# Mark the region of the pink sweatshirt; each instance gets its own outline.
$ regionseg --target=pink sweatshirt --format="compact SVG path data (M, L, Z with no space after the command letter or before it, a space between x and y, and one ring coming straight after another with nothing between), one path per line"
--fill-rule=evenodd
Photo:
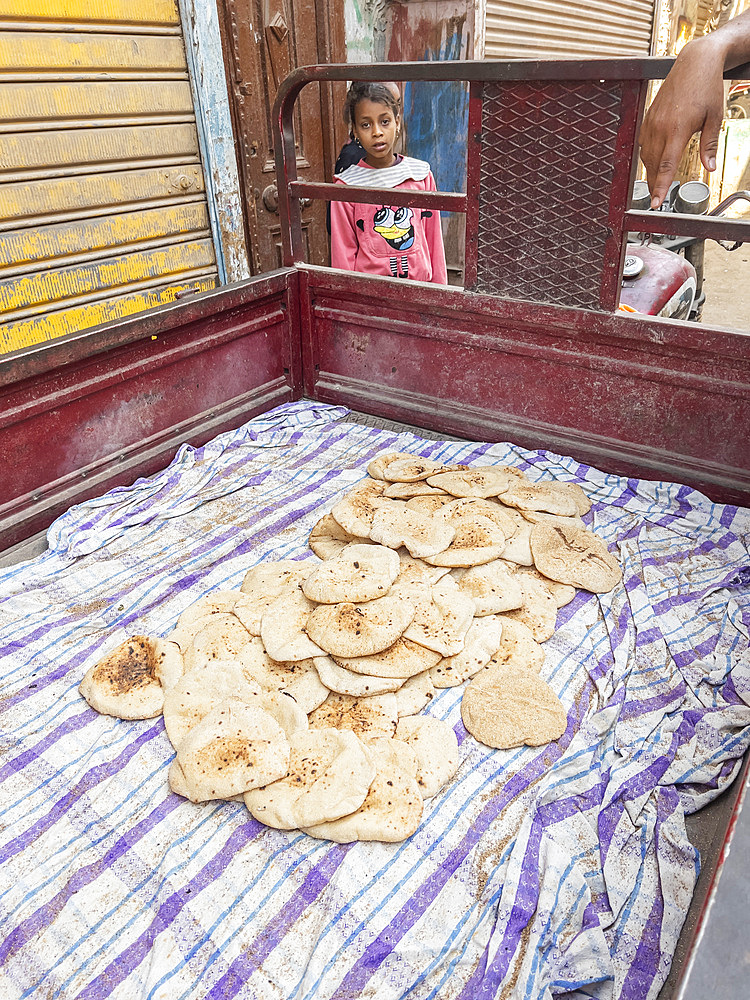
M400 208L388 204L387 189L433 191L437 189L429 165L425 161L407 157L402 158L390 168L372 168L362 160L333 178L337 184L384 188L383 204L357 204L331 201L331 257L333 267L365 273L447 284L447 272L439 212L422 209Z

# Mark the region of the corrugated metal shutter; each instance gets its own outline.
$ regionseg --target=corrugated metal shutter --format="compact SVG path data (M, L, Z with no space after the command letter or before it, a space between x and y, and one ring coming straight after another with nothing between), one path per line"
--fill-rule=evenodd
M655 9L655 0L561 0L486 0L486 11L484 56L489 59L582 58L636 55L648 55L650 51Z
M177 293L216 287L217 272L189 80L176 0L0 0L0 354L174 300Z

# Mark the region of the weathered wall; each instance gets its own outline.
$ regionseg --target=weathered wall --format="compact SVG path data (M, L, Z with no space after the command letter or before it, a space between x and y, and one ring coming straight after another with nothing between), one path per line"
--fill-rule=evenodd
M405 153L430 162L438 189L446 191L464 191L466 179L466 148L468 105L468 86L459 82L431 83L414 81L403 86L403 104L405 127ZM473 17L474 3L466 0L411 0L409 3L394 3L391 7L387 55L388 61L444 61L474 58ZM459 283L463 280L464 216L443 214L443 228L450 279Z

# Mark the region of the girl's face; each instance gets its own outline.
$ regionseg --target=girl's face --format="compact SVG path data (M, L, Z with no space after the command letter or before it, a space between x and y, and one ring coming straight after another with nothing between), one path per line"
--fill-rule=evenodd
M383 168L391 166L396 160L393 151L399 122L398 118L387 104L366 99L360 99L354 109L353 134L365 150L365 162L372 167Z

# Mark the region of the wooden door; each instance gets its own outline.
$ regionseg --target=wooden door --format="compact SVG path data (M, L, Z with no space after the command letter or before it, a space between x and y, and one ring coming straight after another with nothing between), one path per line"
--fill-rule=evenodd
M281 249L278 198L275 182L271 122L271 110L278 85L295 67L319 63L345 61L343 0L221 0L222 37L243 192L246 237L253 274L281 267ZM330 180L342 129L335 124L342 116L333 103L344 98L339 89L314 84L306 88L298 102L295 129L297 140L297 168L300 179ZM315 201L303 206L303 229L309 263L326 264L330 258L325 220L325 202Z

